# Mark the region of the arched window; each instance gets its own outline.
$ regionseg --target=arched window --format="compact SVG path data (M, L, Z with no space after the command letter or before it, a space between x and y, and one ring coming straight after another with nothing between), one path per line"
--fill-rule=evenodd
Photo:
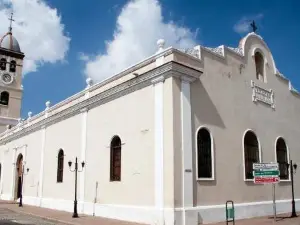
M110 181L120 181L121 179L121 140L118 136L114 136L111 142L110 159Z
M247 132L244 137L244 150L245 176L246 179L253 179L253 163L257 163L260 162L259 145L256 135L251 131L247 131Z
M198 178L212 178L212 150L211 139L210 134L208 130L204 128L202 128L198 131L197 136L197 160Z
M16 61L12 60L10 63L10 72L15 72L16 70Z
M256 78L259 80L264 82L265 81L264 68L264 59L261 53L260 52L256 52L255 54L255 58L256 72Z
M0 96L0 103L3 105L8 105L9 101L9 93L5 91L3 91Z
M7 62L5 58L1 58L0 61L0 69L2 70L6 70L6 64Z
M289 179L288 168L288 156L287 147L285 142L283 138L278 138L276 144L276 155L277 161L279 165L280 177L280 179L285 180Z
M58 155L58 159L57 174L57 182L63 182L63 177L64 161L64 151L61 149L60 148Z

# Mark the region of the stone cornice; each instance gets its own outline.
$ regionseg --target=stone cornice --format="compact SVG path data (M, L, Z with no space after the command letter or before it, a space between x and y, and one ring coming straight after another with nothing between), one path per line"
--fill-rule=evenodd
M86 110L89 110L107 102L108 102L145 87L151 85L152 85L152 81L158 77L162 76L166 79L173 76L180 77L180 76L189 77L192 79L196 79L199 78L202 72L188 67L184 65L171 61L163 65L120 84L98 94L90 98L84 99L76 104L74 104L61 111L54 114L51 113L52 109L48 111L48 117L45 117L45 110L37 116L39 117L43 116L43 119L41 119L37 122L32 122L33 116L30 121L26 120L9 130L1 134L0 139L0 145L5 143L21 137L41 129L44 126L49 126L58 122L66 119L81 113Z
M59 108L60 107L79 99L84 96L87 92L91 92L110 83L139 69L150 64L151 63L155 62L156 59L162 56L166 57L167 56L171 54L175 51L178 52L178 50L171 47L166 49L159 53L149 57L146 59L136 64L113 76L107 79L93 85L77 93L58 103L52 106L49 110L49 112L53 111ZM32 120L34 120L44 116L44 110L36 115L32 116Z
M24 53L20 52L17 52L13 51L3 48L0 47L0 54L2 54L6 55L20 59L23 59L25 57Z

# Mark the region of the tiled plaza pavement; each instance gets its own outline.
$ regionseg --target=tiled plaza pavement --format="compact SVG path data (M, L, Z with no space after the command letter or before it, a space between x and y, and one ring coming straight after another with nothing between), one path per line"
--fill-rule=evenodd
M72 213L31 206L24 205L23 207L18 207L18 204L12 203L5 201L0 201L0 225L14 225L19 224L38 225L67 225L65 224L74 225L100 225L138 225L137 223L133 223L98 217L94 217L85 215L79 215L79 218L72 218ZM300 225L300 213L298 213L299 217L295 218L288 218L290 214L286 215L278 215L275 224L273 218L267 217L257 218L253 219L239 220L235 221L235 225L269 225L273 224L282 225ZM221 223L209 224L212 225L226 225L226 222L219 222ZM233 225L233 223L229 221L228 225ZM9 220L3 220L6 219L11 219L11 223Z

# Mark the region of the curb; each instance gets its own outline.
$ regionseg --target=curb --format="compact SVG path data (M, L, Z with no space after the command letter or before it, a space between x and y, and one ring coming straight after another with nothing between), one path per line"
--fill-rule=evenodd
M32 216L44 219L55 222L58 222L63 224L76 225L81 225L78 223L65 221L63 220L56 219L49 217L45 216L37 215L36 214L22 211L10 208L11 207L6 207L4 208L8 209L17 213L21 213L23 214Z

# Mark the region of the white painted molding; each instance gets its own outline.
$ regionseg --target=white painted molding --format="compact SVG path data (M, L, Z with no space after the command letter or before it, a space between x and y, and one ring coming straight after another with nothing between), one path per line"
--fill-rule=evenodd
M251 79L252 97L252 101L255 102L259 101L264 103L270 106L271 106L272 109L275 109L274 93L272 89L266 90L268 89L263 88L258 85L252 80Z
M153 85L160 83L165 81L165 77L164 76L160 76L152 80L151 81Z
M49 113L53 111L52 110L57 108L57 106L54 106L48 109L49 115L44 111L37 115L32 117L31 122L21 126L19 130L15 128L10 129L9 132L3 133L0 134L0 144L10 141L28 134L35 131L39 130L42 126L46 125L48 126L75 115L79 114L82 108L86 108L90 109L98 106L119 97L123 96L129 92L137 90L140 87L145 87L151 85L151 81L155 82L156 78L161 77L163 74L164 79L174 76L179 76L186 75L194 77L199 77L202 73L202 72L174 62L168 62L159 67L140 75L133 79L127 81L111 88L92 97L94 98L83 99L61 111L58 111L54 113ZM94 86L89 89L90 92Z
M244 181L249 181L253 182L253 179L246 179L245 172L245 153L244 142L245 136L247 133L248 132L252 132L256 137L258 142L259 154L259 161L261 164L262 160L262 155L261 144L259 138L255 132L254 130L250 129L246 129L244 133L243 132L242 142L242 146L243 154L242 152L243 160L242 158L243 166L243 173Z
M41 206L41 200L43 196L43 192L44 174L44 155L45 151L46 133L46 128L47 127L43 128L41 133L42 137L41 142L41 153L40 164L39 179L38 194L39 200L40 198L39 206Z
M4 161L5 153L6 152L2 151L1 156L1 161L0 176L0 197L3 193L3 178L4 180L3 174L4 164L3 166Z
M215 179L215 162L214 155L215 151L214 138L213 134L210 129L209 129L207 125L203 125L197 128L195 135L195 143L196 149L195 147L196 154L195 152L196 158L196 178L194 178L198 181L214 181ZM212 170L212 177L210 178L197 178L199 177L198 174L198 132L202 129L204 129L208 131L210 135L211 144L211 148Z
M186 76L182 76L179 78L183 81L181 82L186 82L190 83L194 82L197 78L196 77L188 76L184 75Z
M88 111L84 111L86 112L83 112L82 117L81 142L81 161L86 161L86 157L87 139L87 121ZM85 174L86 176L85 170L87 169L83 168L82 172L80 174L80 190L79 201L81 205L81 213L85 212L84 211L85 192Z
M182 171L182 200L184 208L189 207L193 207L194 196L194 192L193 159L192 136L192 117L191 110L190 87L190 82L186 82L186 80L182 80L181 83L181 135L182 141L181 139L182 145L182 167L181 165ZM191 214L187 215L184 211L182 218L182 224L185 225L191 224L190 225L198 224L198 218L196 214Z
M15 183L15 176L16 164L16 160L15 160L17 148L13 148L12 157L12 165L11 169L12 167L11 180L11 201L14 197L14 193Z
M155 150L155 160L154 164L155 174L155 207L159 210L161 210L161 214L158 224L163 225L164 217L163 211L164 205L164 118L163 120L164 114L164 88L163 90L164 82L164 77L159 77L159 78L152 82L154 86L154 99L155 103L154 110L154 116L155 120L154 124Z

